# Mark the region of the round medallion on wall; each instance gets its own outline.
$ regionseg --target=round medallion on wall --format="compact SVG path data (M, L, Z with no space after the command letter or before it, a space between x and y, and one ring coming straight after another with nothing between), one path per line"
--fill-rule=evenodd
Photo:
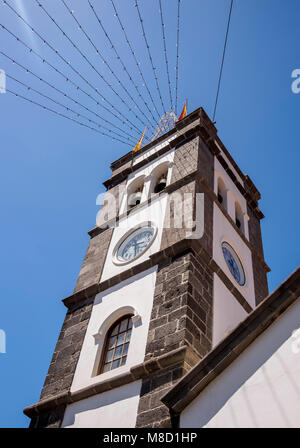
M117 264L125 264L130 262L136 259L145 253L152 243L156 235L157 229L150 223L146 223L140 225L126 234L117 245L114 251L114 262Z
M238 256L234 250L227 242L223 242L222 245L222 250L224 258L229 269L236 282L242 287L245 283L245 273L241 262Z

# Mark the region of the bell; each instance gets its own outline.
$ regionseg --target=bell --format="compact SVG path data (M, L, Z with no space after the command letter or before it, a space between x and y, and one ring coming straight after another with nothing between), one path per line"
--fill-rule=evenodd
M159 183L162 183L166 185L167 181L167 178L165 174L160 178Z
M159 180L155 188L155 193L157 193L161 191L166 187L167 181L166 175L164 174Z
M142 192L138 191L134 193L133 193L130 195L128 200L128 204L130 207L134 207L139 204L140 204L142 195Z

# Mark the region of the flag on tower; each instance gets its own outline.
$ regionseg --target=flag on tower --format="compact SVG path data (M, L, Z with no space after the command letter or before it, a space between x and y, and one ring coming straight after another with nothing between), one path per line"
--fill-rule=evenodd
M133 152L137 152L140 149L141 145L142 142L146 131L147 127L145 127L144 131L141 137L136 145L133 150Z
M186 99L184 106L180 115L178 119L178 121L179 121L184 118L186 117L187 113L187 101Z

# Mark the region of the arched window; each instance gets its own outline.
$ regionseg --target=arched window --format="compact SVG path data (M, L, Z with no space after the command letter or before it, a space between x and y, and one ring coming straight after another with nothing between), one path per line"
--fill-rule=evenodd
M226 208L226 199L227 201L226 194L226 186L223 180L219 177L218 180L218 188L217 195L219 203L223 205L224 208Z
M103 373L114 369L124 365L126 362L131 335L132 329L132 315L125 315L115 322L107 332L106 340L102 358L102 361L100 365L99 373Z

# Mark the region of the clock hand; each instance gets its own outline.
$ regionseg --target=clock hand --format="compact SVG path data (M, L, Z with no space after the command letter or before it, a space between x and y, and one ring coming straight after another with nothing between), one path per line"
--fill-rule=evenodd
M134 246L134 254L136 257L137 253L137 244L134 240L133 242Z

